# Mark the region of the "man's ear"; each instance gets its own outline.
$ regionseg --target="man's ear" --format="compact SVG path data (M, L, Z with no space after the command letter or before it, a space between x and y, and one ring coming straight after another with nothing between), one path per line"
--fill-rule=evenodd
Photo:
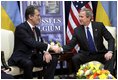
M29 19L32 19L33 15L29 15Z
M87 16L87 18L91 20L91 17Z

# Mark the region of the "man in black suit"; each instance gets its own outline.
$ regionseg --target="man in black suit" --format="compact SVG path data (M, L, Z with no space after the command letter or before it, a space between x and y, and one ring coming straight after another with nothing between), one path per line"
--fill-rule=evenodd
M39 67L44 66L45 67L44 78L51 79L55 78L54 77L54 75L57 63L57 57L54 56L49 53L48 51L51 46L48 44L44 43L41 37L40 30L35 26L39 24L40 20L40 13L39 9L35 6L31 6L33 5L29 6L28 6L26 10L25 15L26 21L23 23L22 23L16 27L15 34L15 42L14 51L10 59L9 60L9 65L14 65L19 67L23 69L24 71L24 78L28 79L33 78L32 72L34 65L35 67Z
M80 67L80 65L93 60L99 61L105 64L105 69L111 70L110 71L113 75L113 61L112 57L113 59L114 43L114 39L110 33L101 22L97 22L91 21L93 16L92 11L86 8L85 8L81 10L79 16L80 24L82 24L78 27L74 29L74 33L71 40L69 44L62 47L62 49L57 49L57 51L68 51L73 48L77 44L79 44L80 48L80 49L76 55L72 58L76 71L77 73L77 71ZM103 44L103 36L108 42L108 48L107 50ZM90 40L90 36L91 34L91 38ZM87 31L88 30L90 31Z

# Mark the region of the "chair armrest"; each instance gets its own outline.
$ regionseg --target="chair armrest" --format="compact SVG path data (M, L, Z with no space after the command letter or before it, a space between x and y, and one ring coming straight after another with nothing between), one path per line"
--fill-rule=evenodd
M65 51L67 52L62 52L64 53L60 54L60 61L62 61L66 60L66 61L70 60L73 56L73 52L69 51Z
M1 61L3 65L3 66L5 69L9 69L11 72L11 68L6 64L5 60L4 51L1 51Z

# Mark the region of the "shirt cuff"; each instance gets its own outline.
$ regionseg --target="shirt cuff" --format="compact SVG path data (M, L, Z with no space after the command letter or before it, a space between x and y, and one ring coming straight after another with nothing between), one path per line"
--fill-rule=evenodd
M43 53L48 52L50 48L51 45L49 43L45 52L44 50Z
M61 52L63 52L63 48L61 48Z
M49 43L46 51L48 52L50 48L51 45Z
M113 51L108 51L108 52L113 54Z

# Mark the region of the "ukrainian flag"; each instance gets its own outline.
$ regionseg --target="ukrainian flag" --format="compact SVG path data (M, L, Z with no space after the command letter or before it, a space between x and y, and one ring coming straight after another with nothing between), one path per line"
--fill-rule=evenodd
M96 13L96 21L103 22L105 26L112 26L116 27L117 25L117 1L98 1L98 3Z
M1 28L4 29L10 30L14 31L15 30L15 26L16 26L21 23L21 18L18 5L17 1L1 1Z

